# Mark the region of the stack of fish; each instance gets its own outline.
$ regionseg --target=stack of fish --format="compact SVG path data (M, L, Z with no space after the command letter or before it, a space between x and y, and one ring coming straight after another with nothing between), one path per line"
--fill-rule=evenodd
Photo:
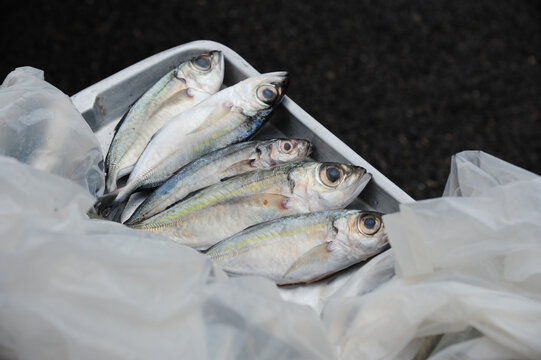
M361 167L340 163L307 161L313 147L308 141L300 139L278 139L245 141L254 135L281 102L288 84L286 72L272 72L249 78L220 91L224 73L224 58L220 51L211 51L184 62L163 77L134 104L118 125L106 159L107 193L95 204L98 214L119 222L127 202L134 193L154 189L124 223L131 227L160 233L179 243L204 251L230 274L252 274L265 276L280 284L301 283L314 281L382 252L388 245L380 213L364 210L342 210L355 199L372 177ZM128 175L125 185L118 187L118 180Z

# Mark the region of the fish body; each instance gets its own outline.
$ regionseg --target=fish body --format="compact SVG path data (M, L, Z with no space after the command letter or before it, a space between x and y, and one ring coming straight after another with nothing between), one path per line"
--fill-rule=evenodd
M333 210L285 217L252 226L214 245L206 253L230 275L256 275L268 278L280 285L311 282L318 280L373 256L387 248L388 243L380 213L360 210Z
M345 207L362 191L372 176L363 168L351 165L332 163L307 162L298 164L285 164L268 169L249 172L208 187L181 201L166 210L139 223L130 225L132 227L160 233L180 243L197 248L207 248L249 226L283 216Z
M183 63L166 74L141 97L130 109L118 126L106 157L107 181L107 191L111 192L117 189L117 180L131 171L153 135L176 115L199 103L219 90L223 80L224 70L224 60L221 51L213 51L207 54L203 54Z
M134 224L142 221L166 209L192 192L219 182L220 180L258 169L268 168L288 162L302 161L310 154L311 145L308 141L295 139L270 139L272 140L252 141L235 144L207 154L185 166L148 196L125 223Z
M120 190L114 202L120 203L128 199L129 195L138 189L159 186L185 165L207 153L244 140L253 135L266 120L274 109L281 101L287 86L287 72L275 72L249 78L219 92L190 109L180 114L155 134L139 158L124 187Z

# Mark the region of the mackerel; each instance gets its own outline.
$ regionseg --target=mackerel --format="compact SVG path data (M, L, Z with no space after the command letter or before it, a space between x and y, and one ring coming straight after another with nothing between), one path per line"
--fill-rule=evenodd
M230 275L253 275L262 276L275 281L278 285L312 282L328 276L347 267L376 255L389 246L380 213L360 210L334 210L286 217L252 226L214 245L206 253Z
M181 200L190 193L213 184L230 177L258 169L268 168L288 162L295 162L304 160L311 153L311 143L305 140L293 139L270 139L272 140L252 141L235 144L207 154L185 166L147 197L143 203L138 207L125 224L134 224L142 221L164 210L175 203Z

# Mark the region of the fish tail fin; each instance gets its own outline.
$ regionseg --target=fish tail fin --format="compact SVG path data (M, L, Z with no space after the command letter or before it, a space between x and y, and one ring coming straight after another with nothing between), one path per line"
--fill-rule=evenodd
M134 213L124 222L122 222L126 225L134 225L143 220L145 219L143 217L143 219L138 216L138 214Z
M117 181L118 173L119 172L114 169L109 169L111 170L107 173L106 184L106 190L110 193L112 193L117 190L117 184L116 186Z
M117 190L103 196L99 198L94 206L94 208L97 214L109 220L120 222L120 219L127 202L122 202L117 200L120 191L118 188Z
M111 209L110 216L110 220L121 223L121 217L128 202L126 201L123 202L118 204L118 205Z
M136 181L130 182L129 178L128 181L125 186L121 188L116 191L116 197L115 202L118 203L126 202L129 198L132 193L139 189L140 185L140 181Z

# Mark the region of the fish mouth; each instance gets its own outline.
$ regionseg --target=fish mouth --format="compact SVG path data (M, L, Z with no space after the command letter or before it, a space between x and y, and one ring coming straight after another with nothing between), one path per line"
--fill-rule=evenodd
M286 72L282 72L284 73L281 81L277 83L278 90L281 98L283 96L287 90L289 85L289 74Z
M364 168L360 168L360 173L358 174L363 174L360 176L359 185L362 190L368 183L371 180L372 176L371 174L367 172Z
M300 140L296 140L298 148L299 148L299 155L304 158L308 157L312 152L312 145L310 141L306 140L298 139Z
M313 150L313 146L311 142L307 141L306 142L306 147L305 156L307 157L311 155Z
M347 165L351 169L349 174L346 179L348 186L355 186L361 190L366 186L373 176L369 173L368 173L366 169L362 167L353 165Z
M276 102L283 97L288 87L289 83L289 76L288 72L284 71L278 71L276 72L266 73L259 76L262 80L262 81L266 83L271 84L275 87L278 92L278 96Z
M379 242L378 250L381 252L385 251L391 248L391 246L388 238L388 234L386 233L385 233L380 237Z
M224 69L224 57L222 51L217 50L213 50L208 53L208 56L211 58L212 68L214 68L220 72Z

